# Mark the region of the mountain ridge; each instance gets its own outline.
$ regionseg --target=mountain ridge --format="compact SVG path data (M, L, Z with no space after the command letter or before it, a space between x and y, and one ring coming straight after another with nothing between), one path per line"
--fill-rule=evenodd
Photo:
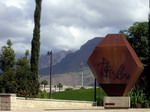
M86 68L87 64L87 60L88 58L91 54L96 45L104 38L101 37L96 37L92 39L87 41L85 44L80 47L80 49L75 52L68 53L61 61L54 65L53 64L52 70L52 74L60 74L70 72L79 72L81 70L80 66L82 62ZM49 67L45 67L45 68L40 69L39 73L42 75L48 75L49 71Z
M53 66L58 63L64 58L65 58L66 55L72 52L71 50L67 51L63 50L60 51L56 53L53 53L53 57L52 64ZM39 69L45 68L49 66L50 64L50 60L48 56L49 55L41 55L39 61L40 61L39 64Z

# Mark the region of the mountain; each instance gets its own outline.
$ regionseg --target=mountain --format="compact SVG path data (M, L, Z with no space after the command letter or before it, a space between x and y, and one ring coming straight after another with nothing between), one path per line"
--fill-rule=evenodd
M52 64L53 66L58 63L64 58L65 58L66 55L70 53L72 53L72 51L71 50L67 51L62 50L62 51L55 53L53 53L53 57ZM50 60L48 56L49 55L41 55L39 61L39 67L40 69L48 67L50 64L49 65Z
M81 64L84 64L84 67L88 66L87 65L87 60L95 47L102 39L103 38L97 37L93 39L88 41L88 42L81 46L81 48L75 52L69 53L65 56L66 57L62 59L59 63L55 64L52 68L52 74L60 74L70 72L77 72L81 70ZM40 69L40 75L48 75L49 71L49 67L44 68Z

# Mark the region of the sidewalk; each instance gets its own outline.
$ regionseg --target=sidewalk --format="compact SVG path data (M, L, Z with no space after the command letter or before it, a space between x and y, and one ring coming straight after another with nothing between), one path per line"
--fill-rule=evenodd
M94 107L90 108L69 108L71 109L66 108L56 109L57 108L53 109L43 109L45 110L41 109L22 109L11 111L0 111L1 112L150 112L150 109L105 109L102 107Z

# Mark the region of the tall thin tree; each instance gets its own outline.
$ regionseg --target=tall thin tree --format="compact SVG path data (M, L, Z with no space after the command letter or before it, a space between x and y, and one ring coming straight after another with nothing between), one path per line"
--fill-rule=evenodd
M34 92L31 94L35 96L36 95L37 95L39 87L38 76L38 64L39 60L40 46L40 27L41 11L41 6L42 0L35 0L36 5L34 15L34 24L35 24L33 33L33 37L31 45L32 49L31 47L31 61L30 59L31 66L31 70L32 74L31 79L33 81L31 81L33 85Z

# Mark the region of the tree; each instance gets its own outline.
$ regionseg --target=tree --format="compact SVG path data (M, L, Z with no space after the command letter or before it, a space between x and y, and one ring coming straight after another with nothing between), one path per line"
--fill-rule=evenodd
M13 44L12 44L11 40L7 40L7 45L2 47L1 49L0 60L0 68L2 72L1 81L0 81L2 85L1 86L1 90L3 90L3 92L10 93L15 93L16 91L16 85L14 77L15 75L15 55L14 51L12 47Z
M134 26L131 26L128 30L124 30L120 32L126 35L129 42L130 43L137 54L142 62L145 66L149 64L148 60L149 60L150 53L149 50L150 50L149 47L149 38L148 34L149 36L148 29L148 22L137 22L132 25Z
M32 89L30 89L31 87L29 86L30 80L29 81L30 73L30 66L28 58L29 52L30 51L26 50L24 57L21 58L17 60L16 65L16 73L15 77L17 88L17 92L16 90L17 96L27 97L30 96L30 91L28 91Z
M44 89L45 91L45 87L48 83L47 80L43 80L41 83L43 86L44 84Z
M34 14L34 22L35 24L33 33L33 37L31 45L32 46L31 53L31 58L30 62L31 64L31 68L32 76L30 77L31 79L32 85L33 87L32 92L33 90L32 95L35 96L38 94L39 87L38 76L38 63L39 59L40 45L40 27L41 11L41 6L42 0L35 0L36 6Z
M0 93L3 93L4 92L3 83L3 78L1 74L0 77Z
M58 83L57 87L59 88L59 92L62 87L63 89L63 85L60 83Z
M149 19L148 17L149 23L148 21L149 25L147 26L149 26L148 35L149 39L148 37L149 43L149 50L150 48L150 12L149 15ZM150 64L150 59L149 62Z
M143 74L138 82L139 83L135 86L140 86L140 88L144 90L146 93L148 98L150 95L150 75L149 77L150 71L149 72L150 66L150 47L149 49L150 40L148 26L148 22L137 22L133 24L128 30L124 30L120 31L122 33L126 35L129 42L132 46L135 51L143 64L145 69L144 68Z

